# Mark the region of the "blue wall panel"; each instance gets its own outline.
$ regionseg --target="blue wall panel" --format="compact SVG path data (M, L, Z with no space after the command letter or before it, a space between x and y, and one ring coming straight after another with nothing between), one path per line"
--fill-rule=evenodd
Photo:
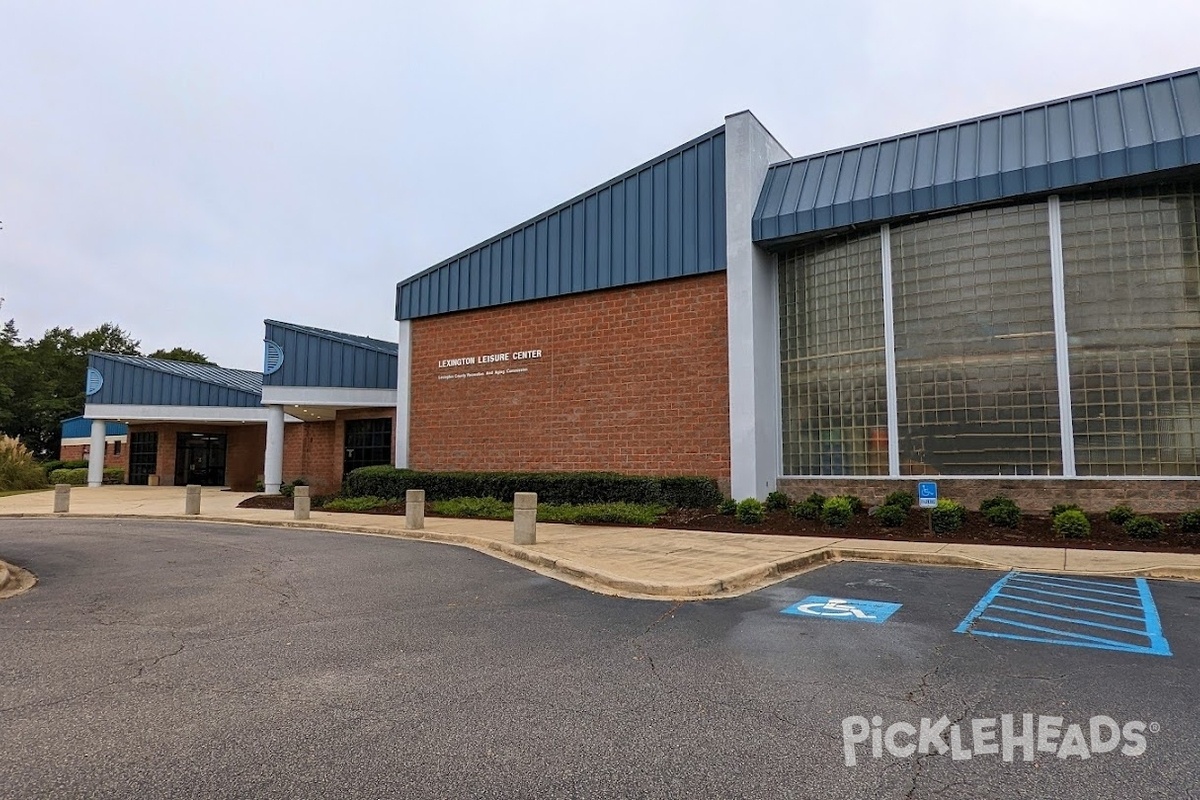
M255 407L261 406L261 374L253 372L179 362L109 354L91 353L89 357L89 367L100 372L104 383L97 392L87 397L87 404L151 405L158 406Z
M1200 165L1200 70L1191 70L1134 83L773 165L768 172L753 218L753 239L762 243L841 227L1023 195L1041 194L1104 180L1130 177L1178 167Z
M396 317L401 320L701 273L725 270L725 129L719 128L397 285Z
M276 386L395 389L397 384L398 348L394 343L298 325L269 320L265 322L266 331L265 338L278 344L284 353L284 362L279 370L263 377L263 385ZM461 269L462 275L469 275L469 265L464 264Z

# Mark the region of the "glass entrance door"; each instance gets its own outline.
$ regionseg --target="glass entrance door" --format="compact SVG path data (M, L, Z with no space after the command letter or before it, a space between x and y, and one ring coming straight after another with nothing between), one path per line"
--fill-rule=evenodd
M225 486L225 475L227 440L226 433L177 433L175 485L197 484L203 486Z

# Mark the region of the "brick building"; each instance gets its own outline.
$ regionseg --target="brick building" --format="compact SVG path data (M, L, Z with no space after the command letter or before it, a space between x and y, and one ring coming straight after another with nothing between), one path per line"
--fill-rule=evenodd
M396 344L268 319L266 323L264 371L254 372L148 358L93 353L89 356L86 414L95 438L104 430L101 420L120 420L129 426L127 482L134 484L182 485L190 483L221 486L249 492L259 486L277 493L280 483L302 478L318 493L335 493L345 472L358 466L394 463ZM89 476L89 483L99 483L98 471Z
M704 474L720 479L735 497L850 491L870 499L936 475L948 494L970 501L1004 490L1030 508L1073 498L1092 508L1152 496L1165 507L1194 506L1200 454L1200 70L1190 70L808 156L794 157L747 111L730 116L717 128L397 284L398 345L268 321L265 365L254 404L268 491L298 473L332 486L350 466L370 462L426 469L598 469L640 474ZM89 402L88 419L109 418Z
M60 443L58 459L62 461L90 460L91 444L91 424L84 416L76 416L63 421L60 427ZM105 429L105 450L104 461L106 466L123 469L127 467L128 449L128 429L126 425L116 422L109 422Z

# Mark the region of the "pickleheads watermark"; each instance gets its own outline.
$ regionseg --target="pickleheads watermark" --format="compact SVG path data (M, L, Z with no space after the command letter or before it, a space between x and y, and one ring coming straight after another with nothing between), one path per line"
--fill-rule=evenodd
M1159 733L1159 723L1134 720L1119 722L1108 715L1096 715L1083 722L1069 722L1062 716L1023 713L953 722L945 715L938 719L923 718L915 723L896 721L885 726L882 717L850 716L841 721L846 766L856 766L860 757L883 758L885 753L897 758L931 754L950 755L954 761L966 761L976 757L994 756L1010 763L1017 759L1029 762L1040 756L1086 760L1095 756L1118 753L1127 757L1139 757L1147 751L1147 734Z

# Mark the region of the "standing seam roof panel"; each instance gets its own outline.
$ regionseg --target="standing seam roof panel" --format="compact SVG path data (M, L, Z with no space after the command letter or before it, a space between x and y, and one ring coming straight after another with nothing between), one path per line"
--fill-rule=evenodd
M941 126L771 165L754 212L752 231L755 242L765 242L867 222L880 222L914 213L948 209L973 203L1052 191L1109 179L1135 176L1177 167L1200 165L1200 71L1196 69Z
M398 347L395 343L267 319L265 323L265 339L279 345L284 355L282 367L262 379L264 385L277 386L349 388L396 388L398 361Z
M725 270L725 135L723 126L398 284L395 316L401 320L721 270Z

